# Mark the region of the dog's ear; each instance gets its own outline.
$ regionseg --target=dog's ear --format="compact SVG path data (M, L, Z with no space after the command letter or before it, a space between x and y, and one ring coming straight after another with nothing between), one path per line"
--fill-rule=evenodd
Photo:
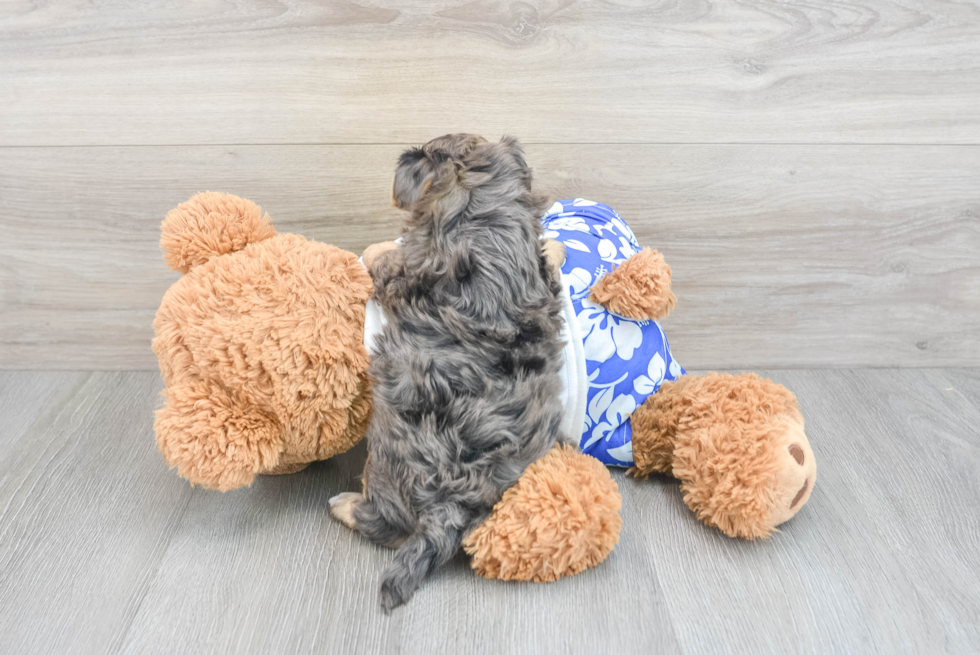
M398 208L405 209L417 202L431 185L435 177L437 165L426 153L422 148L409 148L400 156L396 170L392 190L392 205Z
M527 165L524 150L516 137L505 135L500 140L498 147L509 154L514 160L517 165L520 169L527 169Z
M508 167L513 166L517 173L509 178L520 184L526 193L522 201L536 218L542 215L550 203L547 196L533 192L533 172L527 163L524 150L517 138L505 135L493 147L495 155L500 159L508 162Z
M515 137L504 135L494 147L497 156L505 160L510 160L512 166L516 167L518 174L518 178L527 191L531 191L532 183L532 172L527 164L523 147Z

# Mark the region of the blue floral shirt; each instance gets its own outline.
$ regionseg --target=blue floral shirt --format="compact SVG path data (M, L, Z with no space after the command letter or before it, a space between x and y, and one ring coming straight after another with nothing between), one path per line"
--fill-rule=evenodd
M620 316L589 300L591 286L609 271L640 250L634 234L618 214L606 205L582 199L556 201L542 219L546 237L562 242L566 249L566 259L562 269L562 278L570 294L580 333L584 341L585 369L588 379L585 419L580 440L581 450L608 465L629 467L633 465L630 416L666 380L673 380L686 372L673 358L666 338L659 324L651 320L637 321Z

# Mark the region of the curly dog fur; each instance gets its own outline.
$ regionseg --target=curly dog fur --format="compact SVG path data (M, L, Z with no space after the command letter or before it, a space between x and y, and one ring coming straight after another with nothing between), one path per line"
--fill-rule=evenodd
M473 135L452 134L407 151L399 159L393 186L393 204L408 211L401 247L379 254L369 269L388 322L377 341L370 372L374 382L374 414L366 436L371 459L363 495L332 502L332 512L376 543L398 547L394 560L382 577L381 602L386 612L408 600L427 574L456 554L465 535L486 519L505 491L557 442L569 440L560 433L560 288L542 253L540 221L546 203L531 190L531 174L517 140L506 138L495 144Z

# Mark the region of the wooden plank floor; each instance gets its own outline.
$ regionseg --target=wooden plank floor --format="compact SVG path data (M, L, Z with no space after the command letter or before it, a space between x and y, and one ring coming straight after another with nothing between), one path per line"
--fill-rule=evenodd
M0 591L0 653L342 652L347 653L773 653L963 653L980 651L980 377L977 369L763 371L799 394L819 469L819 481L807 508L769 541L751 543L729 539L697 523L681 501L676 484L665 477L641 483L615 474L624 496L622 540L605 564L574 578L547 585L493 583L473 576L462 556L431 578L408 606L386 618L377 609L377 578L392 554L367 544L328 518L326 500L338 491L356 488L363 448L290 476L259 479L250 489L223 494L191 488L166 468L154 447L150 417L161 385L156 372L76 373L0 372Z

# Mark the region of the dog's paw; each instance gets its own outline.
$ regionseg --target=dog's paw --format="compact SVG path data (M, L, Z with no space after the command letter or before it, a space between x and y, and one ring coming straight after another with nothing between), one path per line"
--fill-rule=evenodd
M353 511L354 505L358 500L362 498L362 494L353 492L345 492L333 497L329 499L330 512L333 517L351 529L356 529L356 523L353 516Z
M373 244L367 247L362 254L362 261L365 267L370 269L375 261L382 255L389 251L397 249L399 246L395 241L387 241Z

